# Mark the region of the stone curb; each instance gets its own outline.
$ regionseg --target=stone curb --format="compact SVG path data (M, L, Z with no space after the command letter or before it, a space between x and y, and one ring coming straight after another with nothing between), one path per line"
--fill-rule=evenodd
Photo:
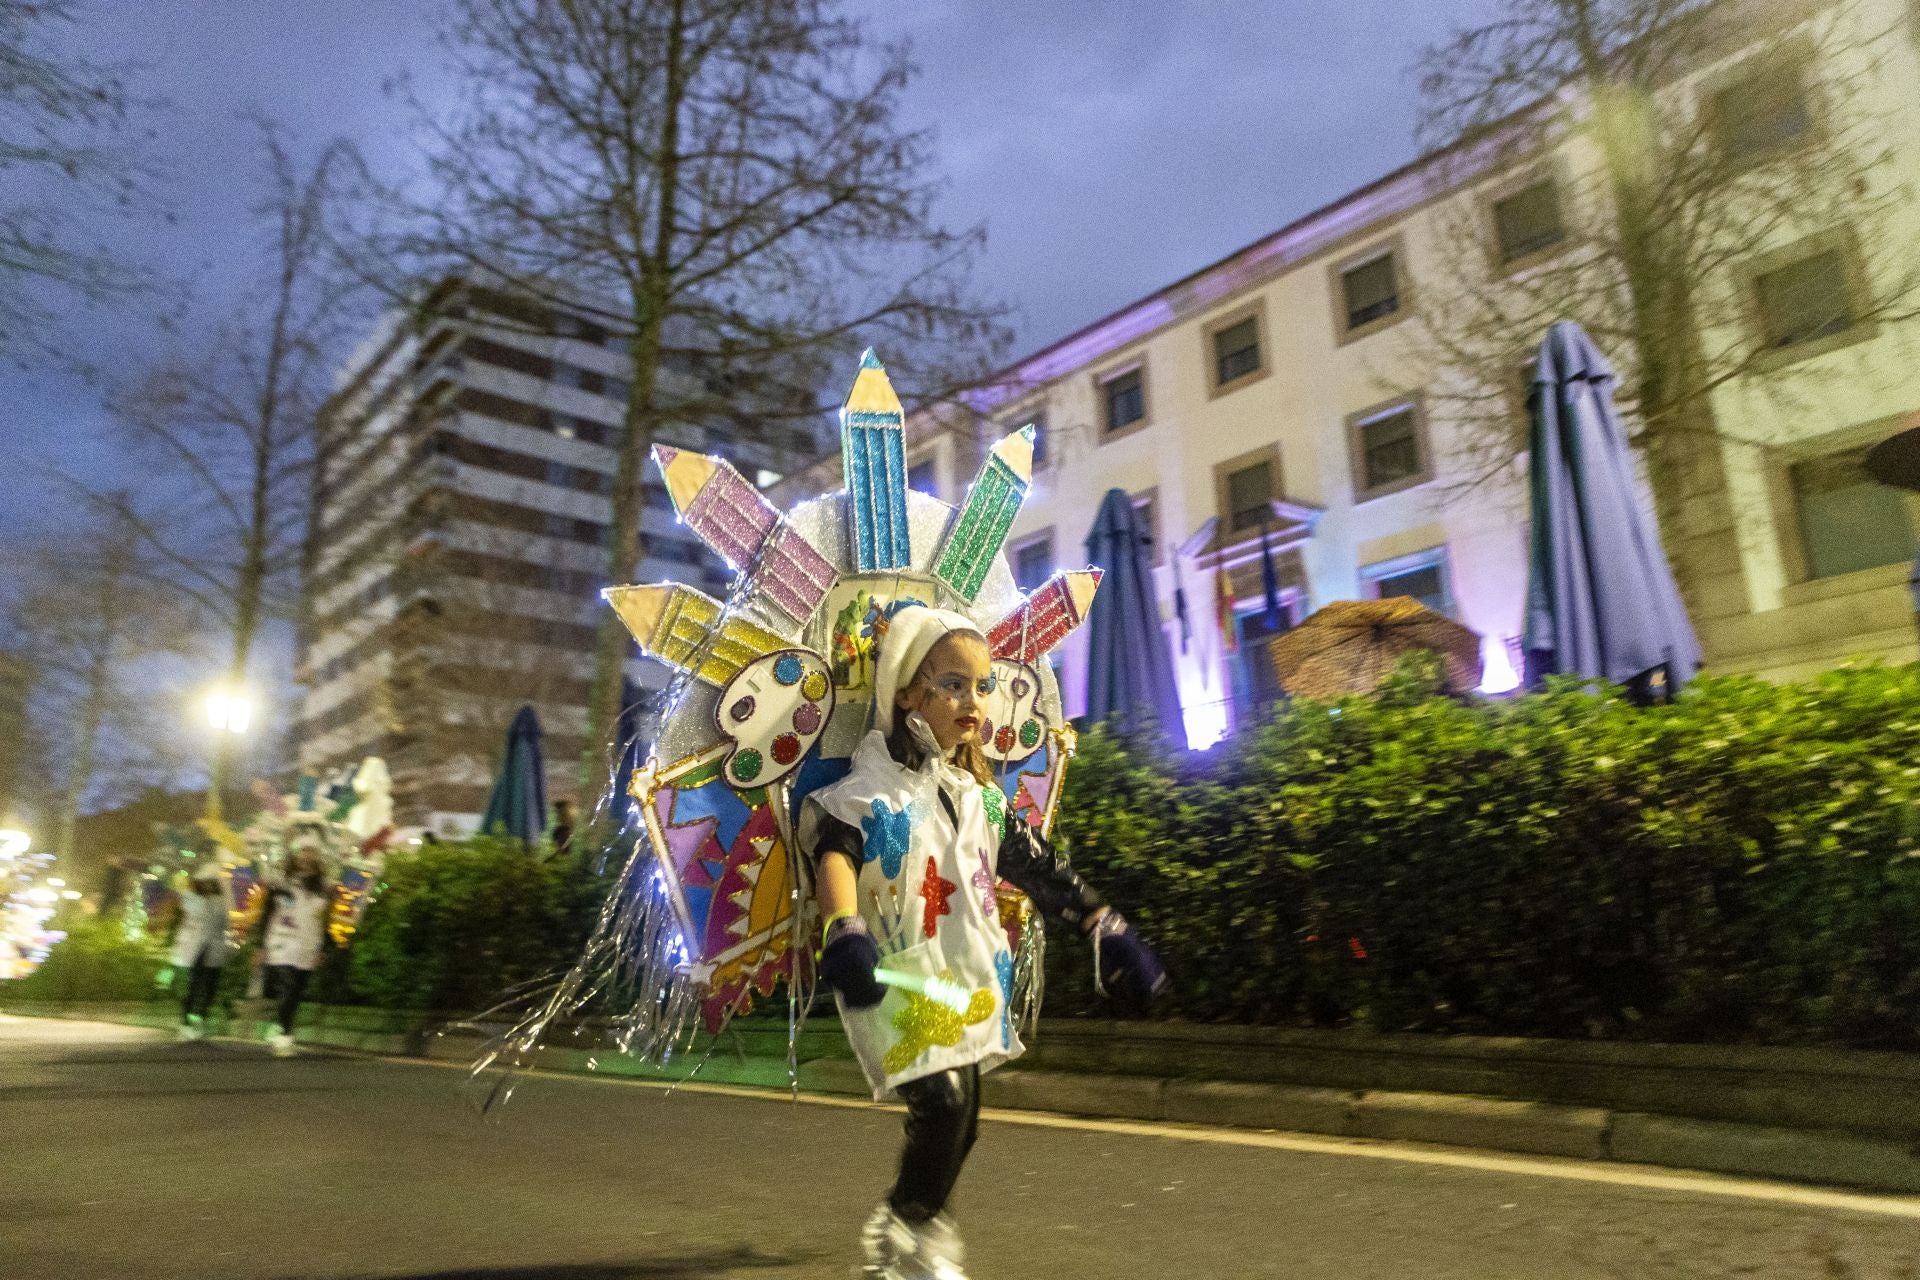
M1346 1090L1298 1085L1062 1071L1013 1067L986 1076L982 1100L990 1107L1117 1119L1281 1131L1441 1145L1599 1161L1615 1161L1920 1195L1920 1144L1829 1129L1790 1128L1458 1094ZM300 1027L298 1040L317 1047L443 1062L471 1062L482 1042L476 1034L410 1036L329 1026ZM614 1053L542 1049L535 1066L557 1073L665 1080L684 1079L685 1070L660 1071ZM715 1053L697 1077L711 1083L787 1091L786 1062ZM801 1061L798 1086L809 1093L862 1097L869 1092L855 1062L840 1057ZM158 1025L157 1019L96 1011L43 1012L52 1016Z

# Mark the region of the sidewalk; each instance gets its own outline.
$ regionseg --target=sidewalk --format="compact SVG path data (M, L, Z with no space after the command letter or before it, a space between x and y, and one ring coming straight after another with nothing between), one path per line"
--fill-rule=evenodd
M1120 1119L1283 1131L1683 1168L1910 1194L1920 1192L1920 1062L1904 1055L1818 1050L1718 1049L1706 1046L1600 1046L1554 1042L1414 1038L1153 1024L1048 1023L1028 1059L985 1077L984 1102L991 1107ZM706 1082L788 1090L785 1023L755 1022L700 1047L662 1071L609 1049L542 1049L532 1065L543 1071ZM310 1010L296 1034L302 1044L466 1063L479 1056L486 1034L417 1015L323 1006ZM1370 1087L1384 1077L1453 1079L1465 1061L1485 1087L1563 1095L1571 1088L1624 1099L1661 1098L1724 1114L1792 1117L1801 1123L1785 1124L1462 1092ZM858 1097L868 1092L831 1018L811 1022L801 1036L797 1084L802 1092ZM4 1012L172 1026L170 1005L36 1007L9 1003ZM1277 1073L1344 1074L1355 1086L1202 1077L1205 1067L1234 1067L1226 1058L1264 1049L1255 1061ZM1126 1069L1058 1069L1056 1063L1086 1064L1097 1059Z

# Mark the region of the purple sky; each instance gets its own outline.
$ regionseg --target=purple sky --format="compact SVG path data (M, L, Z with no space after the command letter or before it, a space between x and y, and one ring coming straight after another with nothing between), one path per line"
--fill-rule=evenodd
M1169 4L1162 0L858 0L879 36L911 38L923 73L909 94L909 122L935 124L950 189L943 212L952 225L985 219L990 238L977 283L1020 308L1017 354L1041 346L1409 160L1415 89L1407 70L1419 46L1484 9L1486 0L1290 0L1206 0ZM107 227L103 234L125 251L192 282L198 317L213 317L232 292L256 173L252 131L234 113L253 106L279 119L303 149L342 133L388 171L408 163L404 110L380 92L383 79L407 69L430 88L438 74L428 36L432 0L275 0L267 5L220 0L81 0L80 46L96 60L141 63L137 86L172 103L154 147L177 222ZM0 440L0 465L17 478L50 459L92 478L118 477L93 387L60 372L0 367L0 396L10 408ZM65 315L81 353L127 374L170 344L142 306L100 311L75 304ZM0 495L0 521L13 532L48 528L62 513L17 481Z

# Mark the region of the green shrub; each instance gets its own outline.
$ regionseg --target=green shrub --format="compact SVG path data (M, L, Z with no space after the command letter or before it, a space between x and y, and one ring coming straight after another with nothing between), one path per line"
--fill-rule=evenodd
M385 871L384 886L369 908L349 949L332 952L315 983L315 998L395 1008L473 1011L487 1009L520 983L560 975L579 957L608 883L590 869L590 854L539 859L514 839L478 836L468 841L433 844L392 858Z
M61 1002L79 1001L136 1002L166 998L168 992L155 986L155 978L166 962L165 947L148 941L129 941L119 923L79 919L68 925L66 938L52 947L43 963L26 977L0 984L0 999Z
M1697 682L1676 705L1645 710L1562 683L1546 693L1480 704L1423 696L1424 673L1407 673L1378 698L1289 705L1264 725L1180 762L1097 731L1084 735L1057 825L1077 863L1157 944L1175 977L1174 1010L1205 1019L1523 1034L1769 1042L1821 1040L1908 1047L1920 1045L1920 666L1843 670L1801 687L1730 678ZM1090 1012L1084 946L1055 946L1049 1012Z

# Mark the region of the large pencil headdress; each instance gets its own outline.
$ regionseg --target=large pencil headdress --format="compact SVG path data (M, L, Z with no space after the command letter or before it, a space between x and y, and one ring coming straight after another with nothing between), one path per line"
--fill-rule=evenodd
M812 791L843 776L872 715L885 725L898 681L910 679L938 635L961 626L987 637L997 680L981 727L986 755L997 766L1008 810L1039 829L1050 825L1073 738L1046 655L1079 625L1099 580L1097 569L1058 574L1028 595L1017 588L1001 549L1031 481L1034 427L1023 427L996 443L959 508L907 488L903 410L879 361L868 351L840 414L844 489L779 511L725 459L660 445L653 452L680 520L727 561L737 576L725 602L673 582L610 588L605 595L646 653L676 669L648 763L626 781L648 836L595 935L614 972L588 980L582 971L521 1039L533 1044L545 1019L571 1010L594 984L628 993L622 1042L641 1053L661 1052L692 1016L714 1030L784 979L806 979L801 929L810 911L791 849L798 804ZM902 628L875 649L895 613ZM656 893L670 906L670 918L652 911Z

